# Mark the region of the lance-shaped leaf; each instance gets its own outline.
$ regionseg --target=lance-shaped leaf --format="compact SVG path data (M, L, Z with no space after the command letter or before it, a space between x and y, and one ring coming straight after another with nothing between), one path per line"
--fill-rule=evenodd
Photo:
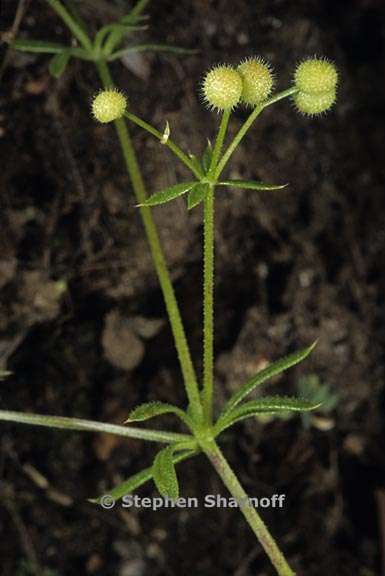
M80 47L71 47L57 43L40 40L17 39L12 42L11 46L15 49L26 52L35 53L58 54L65 52L72 56L91 61L92 57L87 51Z
M202 157L202 167L204 174L207 174L211 165L213 150L212 145L210 140L208 139L207 147L206 148Z
M289 184L283 184L279 185L262 182L253 181L233 180L227 180L229 181L218 182L218 185L231 187L243 189L247 189L263 191L268 191L279 190L284 188Z
M143 440L166 443L185 442L194 443L194 438L190 435L171 432L136 428L83 419L18 412L10 411L0 410L0 420L11 422L54 428L82 431L86 431L106 433Z
M40 53L48 53L50 54L61 53L69 47L58 43L50 42L42 40L34 40L18 38L12 42L12 47L18 50L22 51Z
M166 203L188 192L195 186L196 182L195 181L191 182L186 182L175 185L156 193L152 195L143 203L137 206L154 206Z
M209 185L202 183L198 183L189 191L188 196L188 200L187 205L189 210L197 206L205 197L209 189Z
M201 165L200 161L197 157L197 156L191 153L189 153L188 156L192 164L196 169L199 172L201 172Z
M279 374L302 361L310 354L317 344L317 340L313 344L295 353L289 355L271 364L264 369L260 371L252 378L241 387L239 391L234 394L227 403L223 411L223 415L227 413L243 400L243 398L251 392L258 386L262 384L267 380Z
M196 54L198 51L194 49L189 49L175 46L171 46L164 44L141 44L137 45L130 45L115 52L108 57L108 61L112 61L133 52L147 52L145 51L160 52L171 53L177 55L183 55Z
M163 414L172 413L178 416L187 426L191 426L191 421L188 415L184 411L177 407L171 404L160 402L150 402L139 405L131 411L128 418L125 423L144 421Z
M124 496L132 493L138 488L153 478L153 467L151 466L133 475L122 483L107 492L109 496L110 496L116 501L120 500ZM172 456L174 465L187 459L197 454L199 452L192 450L183 452ZM89 499L89 502L96 503L100 503L102 497L91 499Z
M55 55L51 60L49 64L49 71L52 76L56 78L60 78L64 72L69 61L71 57L69 51L63 51L63 52Z
M314 410L320 407L322 403L295 397L274 396L270 397L264 397L247 402L232 410L219 419L215 427L217 433L243 419L260 414L273 414L291 412L305 412Z
M175 446L168 446L159 452L156 456L152 467L152 471L154 482L159 492L163 496L176 500L179 495L179 486L173 459L173 453L175 449Z
M12 372L7 370L0 370L0 381L5 379L12 375Z

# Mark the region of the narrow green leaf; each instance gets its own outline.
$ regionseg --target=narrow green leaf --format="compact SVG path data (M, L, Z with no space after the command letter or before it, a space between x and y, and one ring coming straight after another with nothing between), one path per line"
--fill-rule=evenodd
M285 188L288 184L278 185L274 184L270 184L262 182L251 181L233 180L218 182L218 185L239 188L256 190L267 191L277 190Z
M69 61L71 57L69 51L63 51L63 52L55 55L51 60L49 64L49 71L52 76L56 78L60 78L64 72Z
M196 182L186 182L177 184L161 191L153 194L142 204L137 206L154 206L158 205L163 204L176 198L184 194L193 188Z
M107 492L107 494L113 498L116 501L120 500L123 496L130 494L142 485L153 478L153 469L152 466L133 475L122 483ZM191 450L173 455L173 461L174 465L187 459L190 458L199 452ZM97 498L87 500L92 503L100 504L102 496Z
M137 45L130 45L115 52L109 56L108 60L111 61L118 59L127 54L134 52L146 52L144 51L161 52L170 53L178 55L187 55L196 54L198 51L194 49L190 49L174 46L170 46L163 44L141 44Z
M0 381L5 379L12 375L12 372L7 370L0 370Z
M190 425L190 419L186 413L182 410L175 406L171 404L160 402L148 402L140 405L130 412L129 416L125 423L133 422L144 421L163 414L172 413L176 415L184 422L188 425Z
M302 361L312 352L318 342L316 340L313 344L295 353L289 355L275 362L259 372L241 387L239 391L234 394L227 403L224 409L223 414L227 413L243 400L243 398L256 388L258 386L262 384L267 380L279 374Z
M194 443L194 438L190 435L171 432L137 428L75 418L34 414L19 412L0 410L0 420L11 422L62 429L108 433L120 436L165 443L185 442Z
M154 482L159 492L163 496L176 500L179 495L179 487L174 464L173 457L173 453L175 449L175 446L168 446L156 455L153 465L152 470Z
M191 153L188 154L190 160L196 169L197 171L201 172L201 165L200 161L197 157L197 156Z
M202 157L202 167L204 174L207 174L209 170L211 164L213 151L212 145L209 139L204 153Z
M198 183L192 188L188 194L188 210L189 210L197 206L204 199L207 192L209 188L209 184L204 184Z
M241 420L260 414L270 414L288 412L307 412L319 408L322 403L295 397L273 396L271 397L262 397L258 399L247 402L229 412L222 418L220 418L216 426L217 431L222 431L232 425Z
M12 42L12 47L18 50L22 51L38 53L51 53L49 54L61 53L69 47L61 44L40 40L32 40L19 38Z
M11 45L14 48L21 51L35 53L58 54L65 52L71 56L86 60L92 60L93 57L87 51L80 47L70 47L56 43L39 40L16 39Z
M105 56L109 56L115 48L120 44L124 37L134 32L146 30L149 26L137 26L130 24L126 24L119 22L106 25L99 29L95 37L95 46L100 48L107 35L108 39L106 40L103 52Z
M149 19L149 15L144 14L140 15L136 15L130 13L120 19L120 22L124 24L137 24L138 22L142 22L147 20Z

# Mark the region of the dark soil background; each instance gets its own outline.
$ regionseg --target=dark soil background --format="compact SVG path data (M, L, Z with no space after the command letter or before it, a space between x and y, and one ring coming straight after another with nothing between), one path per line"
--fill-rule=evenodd
M336 61L342 78L337 107L327 116L312 120L299 116L285 100L265 112L233 158L228 176L291 183L289 188L273 194L222 190L217 195L216 246L216 380L219 402L264 364L320 338L312 357L276 382L274 390L295 393L300 381L315 375L339 397L333 412L316 414L305 428L301 419L251 421L230 430L222 447L251 496L287 495L283 510L263 510L263 515L299 576L385 574L381 553L385 538L384 369L385 218L384 171L384 4L381 0L319 1L156 0L149 7L151 29L138 37L143 41L165 42L200 49L198 54L182 58L146 54L113 64L114 80L129 96L131 109L161 128L169 121L174 139L190 150L201 154L207 136L213 137L218 117L201 107L198 92L200 78L210 65L223 61L234 63L252 54L262 54L276 69L278 90L287 87L296 62L306 55L323 54ZM58 82L49 77L46 56L9 52L3 42L0 105L0 291L0 367L14 373L0 384L0 408L80 417L121 423L135 404L152 399L184 403L183 387L161 296L113 127L96 125L89 114L89 101L99 85L93 66L76 60ZM88 575L151 576L181 574L255 576L273 575L271 565L237 510L217 509L145 511L117 508L108 512L86 502L152 462L156 446L117 438L1 424L0 490L1 575ZM201 209L188 213L182 199L154 211L181 306L197 369L201 370ZM186 174L169 152L137 129L132 130L149 191L170 185ZM29 38L68 41L68 32L43 1L27 1L18 33ZM214 473L200 456L179 468L183 496L227 493ZM129 1L83 0L77 4L91 30L122 15ZM1 32L10 31L19 2L15 0L2 1ZM234 114L230 132L235 133L246 113L241 109ZM146 485L140 495L156 495L152 484ZM165 418L169 430L178 425Z

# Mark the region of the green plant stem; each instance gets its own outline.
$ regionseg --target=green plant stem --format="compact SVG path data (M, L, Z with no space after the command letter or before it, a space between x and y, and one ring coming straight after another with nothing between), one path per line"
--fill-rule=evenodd
M203 223L204 247L203 262L204 260L203 273L203 408L206 421L211 424L212 417L213 381L214 355L214 201L215 189L214 185L210 184L204 200Z
M137 428L129 426L124 426L76 418L36 414L13 411L0 410L0 420L5 421L46 427L82 431L87 431L105 433L142 440L166 443L187 443L187 447L194 447L195 441L193 437L186 434L175 433L171 432Z
M213 400L214 362L214 249L214 218L215 184L210 182L204 201L203 226L204 241L203 268L203 407L205 418L208 424L212 423ZM222 148L227 129L231 111L224 111L221 121L213 151L210 167L208 173L209 178L211 178L215 170Z
M140 211L155 267L157 272L171 326L182 371L187 395L194 415L200 417L202 409L197 381L181 317L161 246L156 227L149 208L142 205ZM127 126L125 120L122 118L115 121L115 125L126 165L138 204L142 204L147 197L143 180ZM111 88L113 83L106 61L99 61L98 68L100 77L105 88Z
M275 95L270 98L263 103L255 107L246 120L228 147L222 157L215 170L215 180L217 180L224 169L233 153L236 149L257 117L265 108L278 101L296 93L299 89L292 87Z
M245 505L239 507L244 516L275 568L279 576L295 576L295 574L291 569L264 522L254 507ZM215 441L207 441L201 443L202 449L205 453L221 478L223 482L231 494L239 503L243 503L247 502L248 496Z
M217 166L222 149L230 117L231 113L231 110L227 110L223 113L222 117L212 156L211 162L209 170L209 176L213 176L214 173Z
M169 138L165 141L163 141L163 134L151 125L132 113L126 112L124 115L126 118L160 140L162 144L167 146L186 166L196 177L199 181L203 177L203 173L198 170L191 161L185 153Z
M72 33L79 41L86 50L92 52L92 43L90 39L86 33L78 23L67 10L62 4L59 0L46 0L51 7L62 19Z
M147 5L149 4L150 0L139 0L132 10L131 10L130 14L134 16L138 16L139 14L143 12Z

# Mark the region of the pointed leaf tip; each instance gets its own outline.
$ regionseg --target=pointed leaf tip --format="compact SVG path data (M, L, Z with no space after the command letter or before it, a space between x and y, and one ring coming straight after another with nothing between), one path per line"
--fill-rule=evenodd
M226 405L223 414L230 412L233 408L241 402L245 396L252 392L255 388L271 378L285 371L305 359L313 350L317 344L318 339L309 346L274 362L258 372L256 375L243 385L241 387L230 399Z
M243 189L247 189L263 191L268 191L279 190L284 188L288 186L288 183L282 184L271 184L263 182L252 181L234 180L226 180L228 181L218 182L218 185L231 187Z
M160 415L169 413L173 413L180 417L182 420L186 420L186 415L182 410L175 406L171 404L160 402L155 401L142 404L133 409L130 413L128 419L124 422L125 424L136 421L144 421L149 419Z

